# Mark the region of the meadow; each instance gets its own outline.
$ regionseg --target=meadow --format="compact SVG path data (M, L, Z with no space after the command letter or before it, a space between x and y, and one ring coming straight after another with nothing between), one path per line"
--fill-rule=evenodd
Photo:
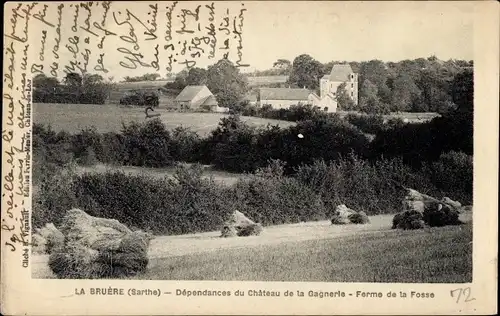
M37 124L51 125L53 131L65 131L69 133L76 133L87 127L94 126L100 133L111 132L119 132L122 127L122 122L126 123L135 122L139 123L147 120L143 108L128 107L113 105L66 104L45 104L35 103L33 106L33 118ZM173 129L180 126L189 127L201 136L205 136L217 127L221 118L229 116L225 114L215 113L186 113L170 112L165 109L157 109L150 114L160 114L160 119L168 129ZM242 116L241 120L251 125L264 125L269 124L278 125L281 127L288 127L296 123L269 119Z
M463 227L448 227L423 231L393 231L376 234L356 234L346 237L295 242L272 246L263 246L244 250L240 249L218 251L202 255L198 254L166 259L153 259L147 273L140 279L161 280L209 280L264 281L348 282L447 283L464 283L472 281L472 231L471 224Z
M134 278L144 280L220 280L245 281L344 282L452 283L464 283L472 281L472 226L470 222L460 226L453 226L413 231L390 230L390 215L372 216L372 223L368 225L331 226L327 221L271 226L267 228L262 235L244 238L220 239L217 232L158 237L153 240L149 250L150 263L146 273ZM46 258L37 255L34 259L33 278L52 278L51 272L46 265Z

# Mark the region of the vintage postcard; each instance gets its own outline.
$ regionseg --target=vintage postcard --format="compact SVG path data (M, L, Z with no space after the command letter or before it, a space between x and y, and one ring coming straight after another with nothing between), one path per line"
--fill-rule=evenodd
M495 1L363 1L107 1L65 2L9 2L4 5L2 133L2 244L1 306L3 315L411 315L480 315L497 313L497 273L499 62L499 4Z

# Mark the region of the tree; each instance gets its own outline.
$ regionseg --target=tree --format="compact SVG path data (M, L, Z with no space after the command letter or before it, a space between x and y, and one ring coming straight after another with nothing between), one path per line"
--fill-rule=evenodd
M302 54L294 59L292 66L291 72L289 77L288 82L292 84L295 84L300 87L305 87L312 90L316 89L319 85L320 78L324 75L323 70L323 65L318 61L314 59L310 56L306 54Z
M338 104L339 109L346 111L350 111L355 110L356 105L352 99L348 94L345 88L347 83L343 83L337 87L336 96L336 100Z
M141 76L132 77L128 76L124 77L124 81L127 82L149 81L154 81L161 77L160 74L154 73L148 73Z
M391 100L391 91L387 85L387 80L389 74L386 65L382 61L378 60L373 60L361 63L360 76L360 84L363 85L364 80L368 80L377 87L377 94L379 101L384 102L382 103L390 104Z
M215 96L218 102L219 106L232 108L232 107L237 105L244 97L248 89L248 83L246 78L242 75L237 67L230 61L226 59L221 59L215 64L208 67L207 74L207 86L209 89Z
M473 112L474 104L474 84L473 71L468 69L456 75L451 85L451 89L450 93L452 97L454 103L458 106L458 110L462 112L471 113Z
M402 112L411 110L413 103L420 94L420 91L413 80L407 73L404 72L399 74L393 83L392 98L391 107L392 111Z
M187 85L206 85L207 81L207 71L204 69L195 67L190 69L187 76L185 80Z
M97 74L91 74L87 73L83 76L82 80L82 84L85 85L94 85L98 84L103 83L104 79L101 75Z
M421 71L420 79L417 83L421 92L421 98L417 104L414 104L413 110L416 111L446 112L451 104L451 95L448 93L449 89L447 80L443 79L439 72L439 69L435 65Z
M83 85L82 84L83 79L81 75L77 73L68 73L64 79L64 82L68 87L73 88L79 88Z
M53 77L48 77L44 74L39 74L33 78L33 84L34 88L47 91L52 91L58 87L59 86L59 82L57 78Z
M360 110L363 112L373 114L389 114L389 109L379 100L378 95L378 89L376 85L367 79L368 80L364 80L360 90Z
M277 61L273 63L273 67L276 68L282 69L286 69L288 70L292 65L290 61L286 59L278 59Z

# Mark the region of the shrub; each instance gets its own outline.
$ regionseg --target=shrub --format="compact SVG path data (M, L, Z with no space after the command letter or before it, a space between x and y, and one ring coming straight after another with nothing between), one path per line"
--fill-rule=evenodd
M127 149L125 145L125 137L121 134L115 133L113 132L103 133L101 139L101 145L96 150L96 155L98 160L104 163L111 164L124 164L127 156Z
M119 172L100 174L84 174L75 181L75 191L81 208L88 211L89 215L116 219L128 226L133 226L142 229L149 228L153 232L159 234L181 234L215 230L219 228L223 221L234 208L235 202L228 189L216 183L211 179L202 179L202 170L200 166L188 167L178 166L173 178L159 179L144 175L132 176Z
M73 182L76 176L74 172L74 166L70 166L65 168L55 168L51 170L46 170L42 175L44 176L37 181L37 189L34 193L33 202L33 214L32 212L33 227L40 228L48 223L52 223L58 226L66 211L77 206L78 202L74 192Z
M95 127L87 127L71 137L72 151L77 161L83 164L87 163L89 159L96 159L95 153L102 151L101 147L101 143L102 135L98 133ZM94 157L88 157L90 153Z
M170 134L160 119L155 119L149 121L142 125L132 122L128 125L123 124L122 132L124 143L124 150L125 152L124 163L130 165L136 166L157 167L165 167L173 164L172 157L169 152Z
M191 162L195 162L200 160L200 154L198 151L200 147L201 140L199 136L196 132L192 131L188 128L181 127L177 127L172 131L171 142L171 154L174 160L179 161Z
M410 123L402 125L396 124L390 128L379 132L371 143L371 158L378 159L383 156L388 158L397 157L402 157L404 162L416 168L421 168L424 163L438 160L441 154L445 152L452 151L464 152L464 154L473 155L473 123L472 116L465 113L452 113L452 114L435 118L428 122L424 123Z
M468 204L472 204L473 182L473 157L461 152L450 151L441 155L438 161L426 164L422 171L429 175L431 181L435 184L437 188L446 193L447 195L459 200L463 203Z
M345 204L358 211L364 211L367 215L394 213L401 211L401 201L405 194L404 190L394 183L400 183L409 187L416 188L427 193L436 193L436 189L422 173L412 171L409 167L404 165L400 159L384 160L373 163L360 159L356 156L350 155L337 161L328 163L319 159L310 165L303 165L296 169L295 178L309 187L322 197L328 217L332 216L337 205Z
M376 115L354 114L348 114L345 119L365 133L375 134L380 131L384 129L384 118L380 115Z
M306 186L291 178L283 177L276 175L270 175L266 176L253 176L249 179L241 180L237 183L233 189L237 198L238 204L237 209L247 215L255 221L266 225L290 223L325 219L324 207L320 197Z

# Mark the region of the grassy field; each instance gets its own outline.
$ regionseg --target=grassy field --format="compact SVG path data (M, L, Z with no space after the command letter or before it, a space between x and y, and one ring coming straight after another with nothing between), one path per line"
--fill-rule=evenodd
M209 253L170 258L152 259L147 273L139 279L162 280L224 280L247 281L297 281L320 282L388 282L411 283L464 283L472 281L472 226L468 224L463 226L438 228L416 231L390 231L377 234L361 235L322 240L313 240L244 249L221 250Z
M219 231L171 236L157 236L151 242L148 253L150 261L147 272L136 279L167 280L224 280L342 282L442 282L459 283L472 281L472 212L461 213L461 220L467 224L460 226L426 229L417 231L391 230L392 215L378 215L370 217L370 225L331 225L329 221L307 222L283 225L267 226L261 235L242 238L220 238ZM48 255L36 255L31 258L33 278L55 278L47 265Z
M34 122L40 124L51 125L53 130L58 131L64 130L70 133L75 133L86 127L95 126L99 132L119 132L122 126L122 122L142 122L146 121L144 110L141 108L121 107L116 105L94 105L72 104L41 104L37 103L33 105L33 118ZM203 136L215 129L219 123L221 118L228 115L217 113L184 113L170 112L160 109L153 112L161 114L160 118L169 130L180 126L189 127ZM241 117L242 120L252 125L256 125L277 124L282 127L286 127L295 124L291 122L282 121L252 117Z

